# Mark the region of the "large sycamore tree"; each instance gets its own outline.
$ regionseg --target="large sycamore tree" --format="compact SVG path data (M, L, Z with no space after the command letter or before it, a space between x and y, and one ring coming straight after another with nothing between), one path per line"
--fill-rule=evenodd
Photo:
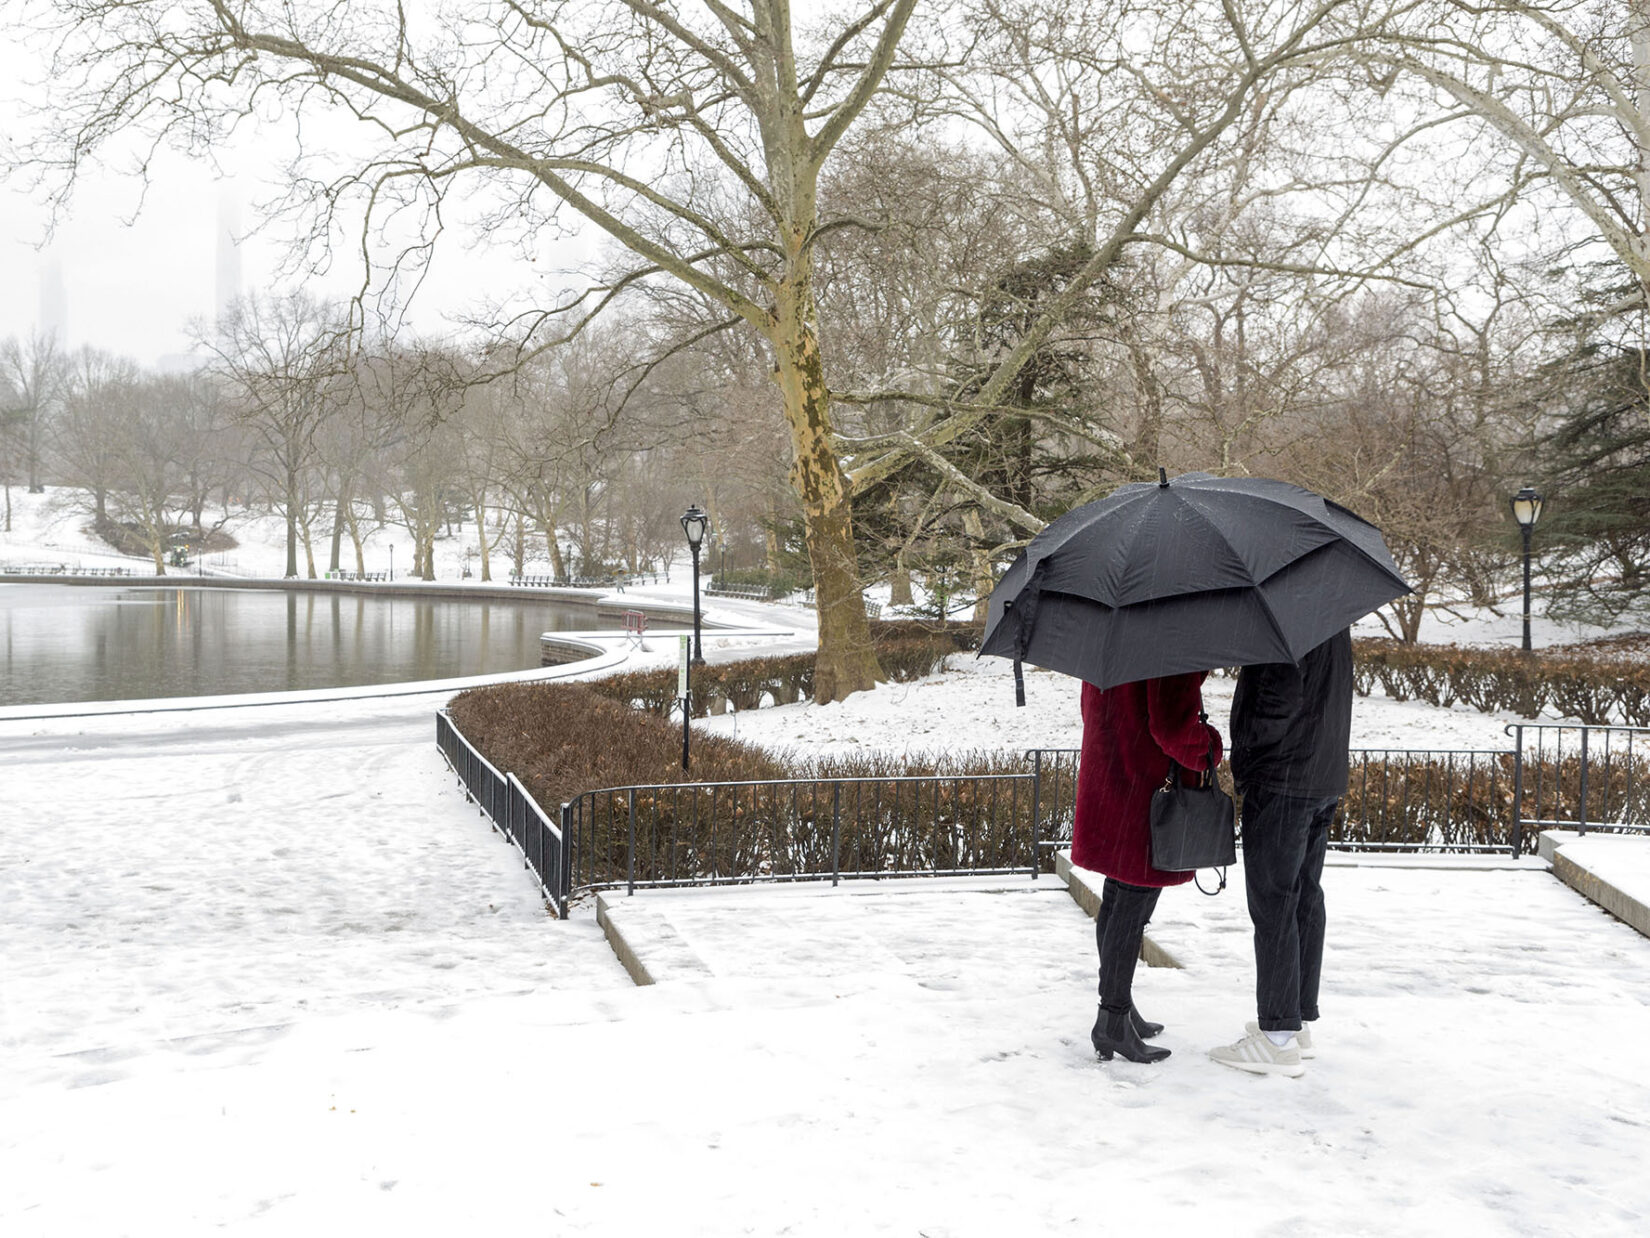
M577 220L602 230L636 260L591 292L516 318L521 354L554 345L630 287L664 278L684 284L722 312L722 326L753 330L766 346L791 443L791 480L804 512L821 628L815 696L824 702L873 686L879 677L856 567L849 490L837 452L815 306L815 247L837 222L820 216L821 170L888 80L917 0L805 6L796 21L787 0L499 0L495 3L291 0L39 0L32 21L56 35L50 134L26 155L62 185L105 144L172 143L200 153L258 117L302 123L306 148L293 169L291 204L309 220L311 243L325 251L347 227L357 236L374 286L397 291L414 282L459 193L495 238L516 237L528 254L540 251ZM318 163L313 158L337 117L354 123Z

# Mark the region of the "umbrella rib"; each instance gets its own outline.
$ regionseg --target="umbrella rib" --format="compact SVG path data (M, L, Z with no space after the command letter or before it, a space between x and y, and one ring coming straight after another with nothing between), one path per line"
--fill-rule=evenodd
M1182 509L1192 515L1211 532L1237 561L1248 575L1253 586L1262 583L1255 576L1247 557L1236 548L1227 534L1217 523L1180 495L1175 495Z
M1253 590L1254 596L1258 603L1261 610L1265 615L1280 646L1286 651L1290 650L1288 639L1267 598L1257 585ZM1291 663L1298 662L1298 658L1290 658Z

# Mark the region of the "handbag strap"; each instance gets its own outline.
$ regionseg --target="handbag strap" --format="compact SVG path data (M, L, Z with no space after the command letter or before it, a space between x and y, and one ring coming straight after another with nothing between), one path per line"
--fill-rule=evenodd
M1219 895L1227 886L1227 868L1223 865L1217 869L1218 875L1218 884L1212 891L1204 888L1198 875L1194 873L1194 884L1200 893L1211 897ZM1215 781L1215 771L1214 740L1212 732L1208 740L1208 756L1205 777L1211 786ZM1207 727L1208 719L1207 713L1200 710L1199 722Z

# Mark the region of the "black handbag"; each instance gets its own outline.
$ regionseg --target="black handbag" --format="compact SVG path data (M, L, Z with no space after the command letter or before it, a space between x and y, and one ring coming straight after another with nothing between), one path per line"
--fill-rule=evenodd
M1223 867L1235 863L1235 811L1232 799L1216 784L1212 767L1202 773L1196 785L1186 786L1181 777L1182 767L1173 761L1165 784L1153 793L1149 810L1151 866L1166 872L1181 872ZM1209 748L1209 765L1214 763L1213 739Z

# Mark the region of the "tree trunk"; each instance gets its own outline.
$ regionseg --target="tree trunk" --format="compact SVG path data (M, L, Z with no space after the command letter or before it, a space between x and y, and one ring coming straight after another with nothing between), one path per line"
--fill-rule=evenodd
M871 688L883 677L871 640L855 551L848 484L834 448L823 364L812 322L811 295L805 283L791 282L781 285L773 341L777 356L775 379L781 391L793 449L790 479L803 505L808 549L814 580L820 644L815 665L815 700L822 705Z
M290 465L286 468L285 485L286 551L285 578L294 580L298 575L297 557L298 537L298 521L297 517L298 497L298 488L296 468Z
M781 517L777 503L770 505L770 517L764 532L764 547L766 570L771 574L777 574L780 570L780 548L778 534L778 528Z
M334 517L330 543L329 571L335 573L341 569L341 551L344 522L344 511L347 501L346 492L348 488L341 484L339 494L335 500Z
M976 600L973 618L974 623L984 626L988 615L989 599L995 580L988 551L985 546L983 525L977 508L969 508L963 518L964 530L970 542L969 550Z
M562 551L554 528L547 525L545 534L547 547L547 552L551 562L553 578L560 580L568 578L568 565Z
M891 593L890 598L890 606L909 607L913 605L912 583L910 570L902 564L896 564L889 577Z
M490 554L492 543L488 535L485 520L485 503L478 500L474 510L480 561L480 580L484 583L491 582L490 563Z
M353 505L344 512L356 560L356 570L358 574L365 575L365 566L363 541L360 533L358 520L354 512Z
M29 474L28 493L33 494L43 493L45 487L40 483L38 474L40 453L39 446L39 410L37 406L31 409L29 428L29 442L28 446L29 460Z

